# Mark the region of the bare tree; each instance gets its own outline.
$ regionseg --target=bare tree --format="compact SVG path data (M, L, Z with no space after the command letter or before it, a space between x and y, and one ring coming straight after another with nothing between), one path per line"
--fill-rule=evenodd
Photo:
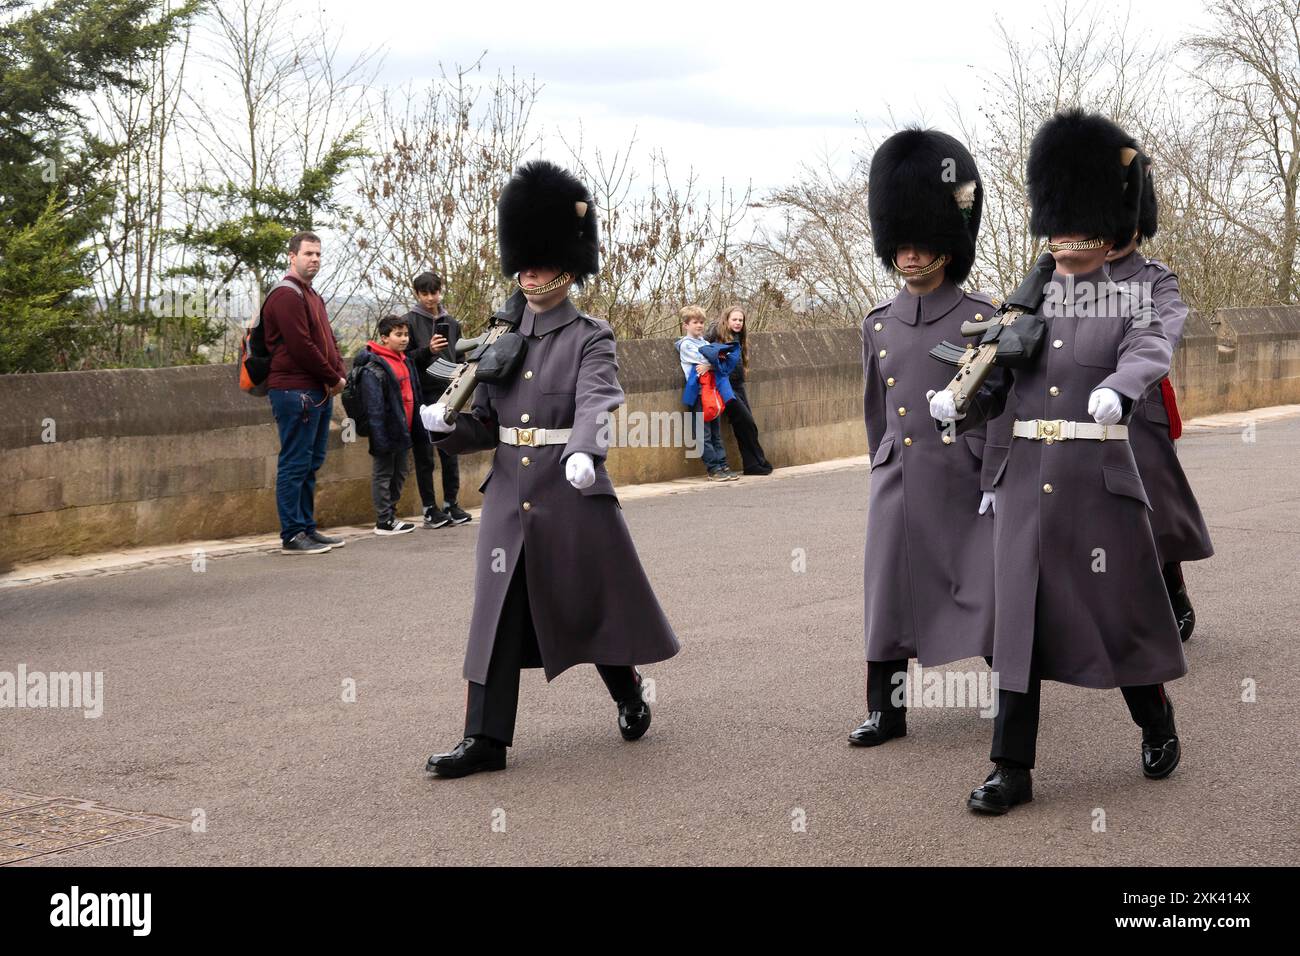
M1239 145L1244 161L1220 170L1233 178L1188 176L1187 183L1195 192L1195 201L1265 249L1273 263L1272 297L1278 302L1293 303L1297 296L1296 261L1298 232L1297 205L1300 195L1300 2L1296 0L1213 0L1209 7L1216 24L1212 30L1188 38L1185 45L1197 58L1196 80L1222 114L1221 128ZM1184 148L1177 156L1179 168L1189 172L1196 165Z
M499 271L496 238L496 206L502 185L536 143L528 122L539 89L533 80L498 74L484 84L471 79L479 64L446 72L420 95L409 89L383 94L370 123L382 143L361 173L360 193L363 203L357 242L369 262L360 277L380 313L410 300L412 277L423 271L432 269L445 280L447 308L472 331L485 322L505 295L505 282Z

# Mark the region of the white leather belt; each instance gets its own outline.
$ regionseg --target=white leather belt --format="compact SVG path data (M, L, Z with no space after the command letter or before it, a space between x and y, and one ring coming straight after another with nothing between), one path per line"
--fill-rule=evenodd
M1056 440L1085 439L1102 441L1109 440L1128 440L1128 429L1126 425L1103 425L1092 422L1078 422L1063 420L1033 420L1025 421L1015 420L1013 427L1013 437L1051 442Z
M572 432L572 428L524 428L504 427L498 426L498 436L500 441L510 445L534 447L544 445L566 444L570 439Z

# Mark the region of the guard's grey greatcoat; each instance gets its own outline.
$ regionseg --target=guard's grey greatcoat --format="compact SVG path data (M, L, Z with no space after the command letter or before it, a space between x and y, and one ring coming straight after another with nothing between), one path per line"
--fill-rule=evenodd
M1212 556L1213 548L1207 527L1186 475L1178 459L1175 443L1169 432L1169 416L1158 384L1139 401L1129 424L1131 446L1152 508L1151 523L1162 562L1178 562L1200 560ZM1138 284L1139 293L1149 296L1161 320L1164 333L1175 353L1181 340L1188 309L1180 294L1176 275L1164 265L1135 251L1109 264L1108 269L1112 281L1124 285Z
M631 665L653 663L673 656L680 647L642 568L604 464L609 439L600 417L621 405L625 396L618 382L614 335L608 323L582 314L567 298L561 305L537 315L525 307L519 327L527 342L527 352L515 381L500 387L484 383L476 389L470 412L457 417L454 430L436 443L454 453L495 449L493 464L481 488L485 496L477 543L475 599L463 675L472 682L485 684L502 606L522 548L524 554L529 601L541 659L529 664L543 667L548 681L576 663ZM568 444L530 447L498 443L497 427L573 428ZM564 462L575 452L586 452L596 461L596 482L579 492L566 480ZM523 294L511 300L518 309Z
M1148 501L1129 442L1076 439L1052 443L1015 437L996 482L994 667L1004 690L1027 691L1031 656L1042 678L1095 688L1164 683L1187 672L1181 641L1161 573L1161 563L1150 526ZM1157 314L1139 314L1132 299L1098 270L1069 282L1056 273L1043 308L1049 326L1042 354L1030 369L993 371L957 428L959 433L1007 409L1017 418L1093 422L1087 410L1091 391L1104 385L1136 404L1167 373L1172 351ZM1097 316L1099 297L1111 315ZM942 374L928 387L943 388Z
M915 658L925 667L992 653L993 622L992 515L979 515L983 428L975 428L945 444L928 414L927 390L944 387L947 366L927 354L941 340L961 341L960 325L995 311L988 297L963 291L946 279L936 290L918 298L906 289L868 314L863 324L864 406L871 466L864 578L866 655L869 662Z

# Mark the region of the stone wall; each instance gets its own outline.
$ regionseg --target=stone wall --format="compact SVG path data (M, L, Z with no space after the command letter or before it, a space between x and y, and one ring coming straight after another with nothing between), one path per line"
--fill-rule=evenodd
M0 376L0 569L47 557L276 531L274 492L278 439L267 401L238 391L233 365L148 370L120 370ZM754 334L748 388L767 455L776 467L865 454L859 331L852 329ZM1300 401L1300 308L1246 308L1220 311L1212 320L1192 314L1172 375L1186 416ZM372 521L366 441L343 442L341 406L336 400L329 455L319 477L317 508L322 527ZM671 344L663 339L619 343L620 379L629 399L623 413L680 411L681 371ZM615 483L625 484L704 474L702 463L676 447L615 448L608 463ZM485 453L462 458L462 506L473 507L490 457ZM419 512L413 475L402 502L404 514ZM728 427L724 427L733 463L740 462Z

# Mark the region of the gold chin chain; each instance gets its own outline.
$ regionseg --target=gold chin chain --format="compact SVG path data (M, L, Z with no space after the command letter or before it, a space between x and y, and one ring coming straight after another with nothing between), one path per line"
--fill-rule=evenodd
M902 277L906 280L913 280L923 278L933 273L944 266L949 260L948 254L942 254L926 266L920 267L914 270L908 270L898 266L896 259L894 263L896 268Z
M525 287L516 279L520 289L527 295L543 295L555 290L573 281L572 275L564 271L554 279L544 285L536 287Z
M1107 241L1099 236L1090 239L1068 242L1048 242L1046 246L1049 252L1070 251L1092 251L1107 245Z

